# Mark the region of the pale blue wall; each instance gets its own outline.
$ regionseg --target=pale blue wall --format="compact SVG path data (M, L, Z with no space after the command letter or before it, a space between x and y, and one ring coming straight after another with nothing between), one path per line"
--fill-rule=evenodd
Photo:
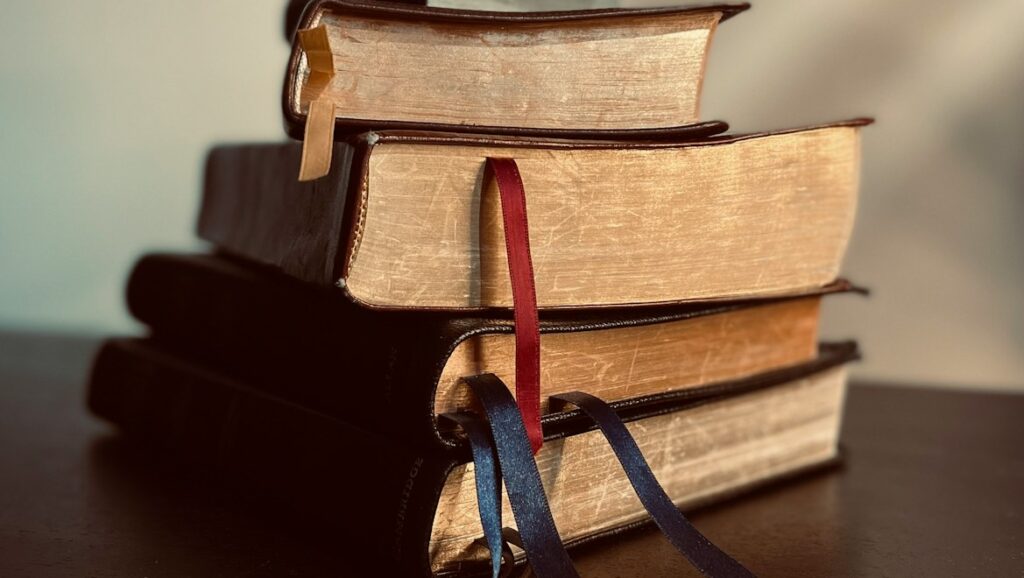
M0 324L21 327L88 329L121 329L129 326L121 300L123 279L135 256L149 247L193 247L192 230L201 160L210 143L222 139L281 139L278 97L287 50L281 31L281 0L244 0L207 2L47 0L46 2L6 2L0 22L0 290Z

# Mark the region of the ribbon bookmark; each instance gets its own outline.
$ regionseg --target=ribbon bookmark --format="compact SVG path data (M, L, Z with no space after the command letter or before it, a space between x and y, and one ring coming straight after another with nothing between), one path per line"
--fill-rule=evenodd
M490 428L500 471L526 556L536 578L579 578L561 540L554 522L536 463L533 457L520 411L504 383L492 373L463 378L482 406ZM482 489L489 494L490 482Z
M306 123L298 181L311 181L327 175L330 171L333 148L333 135L335 112L334 104L324 97L310 103Z
M304 95L308 95L309 99L299 177L299 181L310 181L327 175L330 171L333 148L333 138L335 118L335 104L323 93L335 72L333 58L328 34L325 26L321 25L314 28L299 30L297 34L298 41L306 57L308 73L303 90Z
M557 408L567 403L576 405L596 423L610 445L641 502L658 527L676 549L685 556L696 569L709 578L755 578L753 574L734 559L716 546L695 528L678 509L658 482L634 439L623 422L610 406L595 396L581 392L571 392L551 396L550 401Z
M513 303L515 342L515 360L516 400L534 455L544 442L540 419L540 337L535 282L529 243L529 233L524 185L515 160L508 158L487 158L487 167L496 182L499 193L502 212L504 233Z
M491 555L492 572L490 577L497 578L501 575L502 560L507 558L508 567L514 564L514 558L508 558L511 553L507 548L503 537L502 518L502 485L500 468L491 435L484 420L472 414L461 412L450 414L444 414L440 417L451 421L462 428L470 444L474 463L476 493L481 524L483 528L485 541Z
M313 28L298 30L297 35L297 40L305 55L308 74L302 91L313 95L312 101L324 90L335 73L333 54L327 29L323 24Z

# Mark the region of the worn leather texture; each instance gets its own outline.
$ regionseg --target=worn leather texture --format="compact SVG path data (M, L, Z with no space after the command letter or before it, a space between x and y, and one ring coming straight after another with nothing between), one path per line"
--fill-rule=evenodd
M532 12L503 12L458 10L401 3L378 2L354 0L321 0L306 7L298 21L298 28L305 28L317 12L327 10L355 15L366 15L376 18L390 18L418 22L484 22L498 27L510 23L555 23L571 21L624 18L660 14L720 12L723 21L749 8L749 4L713 5L686 7L663 7L624 9L620 8L568 11ZM383 119L371 121L340 118L336 122L336 134L340 136L369 129L405 129L454 130L479 133L627 139L677 138L691 131L686 127L628 130L531 129L487 126L400 122ZM294 42L285 78L282 103L286 130L291 137L302 140L304 132L305 115L295 112L298 95L293 91L301 53L298 44Z
M259 389L387 435L450 447L456 442L438 430L433 413L434 392L446 361L458 344L472 336L488 333L513 333L514 323L507 311L494 310L489 316L463 312L378 311L362 309L330 289L307 285L273 270L211 255L153 254L140 259L129 279L126 299L132 315L152 328L153 337L167 346L218 366ZM653 306L613 310L540 312L540 333L586 331L661 323L755 306L776 299L670 306ZM646 406L652 412L733 389L760 386L759 380L735 384L721 384L622 402L615 407ZM579 411L544 416L544 424L572 423ZM833 293L860 290L842 281L815 293ZM857 351L843 349L837 363L853 358ZM823 347L822 359L831 359L835 351ZM547 436L558 435L559 428L544 430Z

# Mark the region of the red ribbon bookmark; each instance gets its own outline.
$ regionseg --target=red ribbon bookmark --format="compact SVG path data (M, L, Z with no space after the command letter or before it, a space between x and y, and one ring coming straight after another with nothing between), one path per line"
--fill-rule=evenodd
M544 441L540 421L540 334L534 274L530 250L524 185L516 163L511 158L487 158L487 166L494 178L498 188L502 212L507 257L512 291L516 356L515 363L516 399L534 454L539 450Z

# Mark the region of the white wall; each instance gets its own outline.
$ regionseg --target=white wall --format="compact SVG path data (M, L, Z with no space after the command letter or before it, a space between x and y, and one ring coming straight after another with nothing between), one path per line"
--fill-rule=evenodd
M966 3L944 0L891 2L790 0L784 3L763 2L721 27L710 59L703 114L728 119L736 130L795 125L857 115L875 115L878 124L865 130L861 203L858 223L845 267L848 275L876 290L871 300L840 299L828 306L827 334L860 336L867 356L860 374L901 380L1011 387L1024 385L1024 309L1020 287L1024 281L1024 100L1024 34L1024 1L1006 0Z
M703 109L705 118L725 118L738 130L792 126L858 115L876 115L879 124L866 130L861 218L845 268L851 277L876 289L871 300L837 299L828 307L827 334L860 337L868 358L858 369L861 375L911 381L1011 387L1024 384L1024 317L1018 288L1024 280L1024 200L1020 193L1024 177L1024 36L1017 31L1024 18L1024 4L1017 0L960 1L792 0L761 3L721 27L712 51ZM197 247L192 234L202 156L210 143L227 140L268 140L282 138L278 98L287 49L280 35L283 0L206 1L51 1L10 3L0 30L0 327L105 331L132 328L122 306L122 283L135 255L149 248ZM528 1L493 0L486 5L528 6ZM578 7L610 4L581 0L559 4ZM448 0L446 4L474 4L467 0Z

